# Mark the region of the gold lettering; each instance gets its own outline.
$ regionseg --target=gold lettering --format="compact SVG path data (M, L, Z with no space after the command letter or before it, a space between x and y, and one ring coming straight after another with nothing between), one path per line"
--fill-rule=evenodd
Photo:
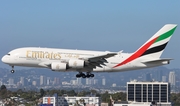
M53 58L56 59L58 58L56 58L57 54L53 54Z
M53 59L53 52L49 55L51 55L51 58L49 59Z
M26 56L27 58L31 58L31 56L29 56L29 55L31 51L27 50L29 51L26 51Z
M39 58L44 59L42 58L51 59L61 59L61 54L59 53L50 52L40 51L28 51L30 50L26 51L26 57L29 58ZM72 55L70 54L66 55L69 57L72 57Z
M53 56L54 59L61 59L61 57L59 53L55 53Z
M58 52L57 57L57 59L61 59L61 56Z
M48 59L50 59L51 55L50 57L50 53L46 52L45 52L47 60Z
M35 58L39 58L39 52L37 51L33 51L32 53L32 57Z
M40 51L39 54L39 58L44 58L44 52Z

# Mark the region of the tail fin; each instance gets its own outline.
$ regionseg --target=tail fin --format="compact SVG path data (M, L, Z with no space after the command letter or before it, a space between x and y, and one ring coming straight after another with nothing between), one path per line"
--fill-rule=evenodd
M171 37L175 30L177 26L176 24L167 24L165 25L155 34L146 42L134 53L140 55L137 57L144 56L148 56L146 55L151 56L157 58L159 58L163 52Z
M145 43L136 51L129 57L120 63L115 66L114 67L114 68L120 66L129 62L139 57L143 56L147 56L157 58L159 58L164 50L164 49L169 41L177 26L178 25L172 24L167 24L165 25L154 35ZM160 61L159 59L158 61Z

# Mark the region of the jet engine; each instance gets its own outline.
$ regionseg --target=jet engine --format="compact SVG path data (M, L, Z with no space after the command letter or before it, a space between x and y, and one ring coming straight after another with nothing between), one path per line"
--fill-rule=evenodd
M85 63L84 60L69 60L68 65L70 68L78 69L83 68L84 68Z
M51 64L51 69L54 71L65 71L67 68L67 64L66 63L54 62Z

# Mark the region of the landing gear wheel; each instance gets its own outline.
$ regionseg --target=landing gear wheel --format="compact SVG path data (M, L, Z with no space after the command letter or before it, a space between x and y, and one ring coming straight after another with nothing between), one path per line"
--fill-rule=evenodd
M91 77L91 75L87 74L86 76L87 78Z
M80 75L83 77L81 78L86 78L86 75L84 74Z
M16 71L12 70L11 69L11 73L14 73Z
M87 72L86 76L87 78L94 77L94 74L91 74L91 72Z
M76 77L79 78L82 76L80 74L76 74Z
M92 77L94 77L94 74L89 75Z
M14 66L12 66L11 74L12 73L16 72L14 70Z

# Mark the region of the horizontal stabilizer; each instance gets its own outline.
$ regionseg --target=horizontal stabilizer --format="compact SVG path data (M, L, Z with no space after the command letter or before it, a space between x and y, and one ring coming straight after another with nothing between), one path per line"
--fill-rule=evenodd
M161 62L173 60L172 58L162 58L158 59L152 60L143 61L142 63L152 63Z

